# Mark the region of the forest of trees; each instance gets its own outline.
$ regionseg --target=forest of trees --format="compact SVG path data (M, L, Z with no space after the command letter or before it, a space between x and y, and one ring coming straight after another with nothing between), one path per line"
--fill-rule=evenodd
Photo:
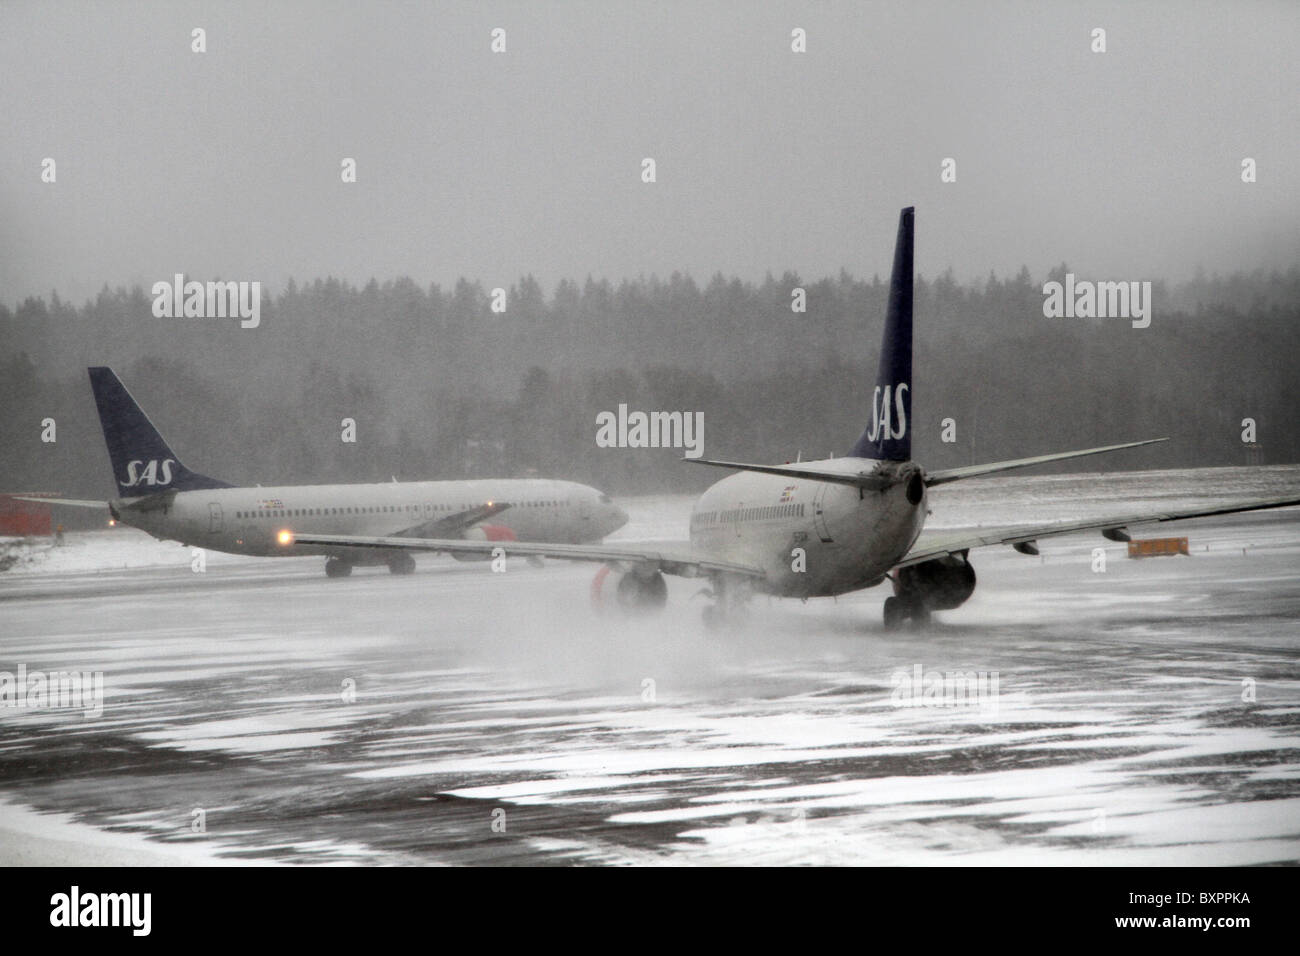
M462 278L450 290L402 279L356 287L331 277L263 297L260 328L242 330L237 319L155 318L145 289L108 289L78 307L54 294L0 309L0 490L49 490L80 497L107 497L113 486L85 372L86 365L112 364L188 466L238 484L539 475L572 478L618 494L699 490L720 475L682 464L675 449L601 449L595 442L597 412L618 408L704 412L706 456L778 462L845 452L867 422L888 284L844 275L807 283L790 273L755 284L716 275L702 286L688 275L560 283L549 296L531 276L508 288L505 314L491 312L488 288ZM1300 268L1155 285L1152 326L1137 331L1124 319L1048 319L1043 316L1042 282L1065 275L1065 265L1038 281L1026 269L1013 278L961 284L949 274L915 282L914 456L931 468L1165 435L1174 441L1086 467L1133 468L1300 461ZM1257 422L1258 448L1251 455L1241 440L1242 418ZM340 441L342 418L356 419L357 442ZM793 288L806 288L807 312L791 311ZM940 422L956 421L956 442L941 442ZM57 422L57 442L42 442L42 422Z

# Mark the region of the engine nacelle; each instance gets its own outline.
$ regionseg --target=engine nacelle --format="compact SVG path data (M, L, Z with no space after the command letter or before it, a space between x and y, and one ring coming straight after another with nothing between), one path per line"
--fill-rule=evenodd
M657 611L663 608L667 601L667 585L663 574L659 571L647 572L629 571L620 575L614 590L615 604L624 612L639 613ZM612 569L606 564L600 568L592 582L591 595L593 605L599 612L605 609L604 585Z
M976 577L973 567L964 556L950 555L899 569L895 586L897 595L922 599L929 610L950 610L958 607L971 597L976 585Z
M479 525L466 530L462 537L466 540L487 541L500 542L504 545L509 542L517 541L517 537L513 530L505 526L493 525ZM477 554L453 553L453 557L460 561L467 562L491 560L491 554Z
M667 601L667 585L663 574L657 571L647 575L631 571L621 575L616 590L616 595L619 606L627 611L638 612L656 611L663 608Z

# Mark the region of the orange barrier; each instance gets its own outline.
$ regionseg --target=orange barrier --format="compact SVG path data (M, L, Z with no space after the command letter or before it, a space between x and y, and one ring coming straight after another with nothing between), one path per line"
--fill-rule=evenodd
M1172 538L1146 539L1136 539L1128 542L1128 557L1133 558L1174 555L1189 555L1188 537L1174 537Z
M49 504L19 500L11 494L0 494L0 536L49 536L53 533L51 508ZM27 492L16 492L26 496L37 496L55 493Z

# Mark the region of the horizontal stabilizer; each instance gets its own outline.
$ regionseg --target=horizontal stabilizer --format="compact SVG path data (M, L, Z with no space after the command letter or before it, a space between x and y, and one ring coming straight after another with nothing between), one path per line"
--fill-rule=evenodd
M969 478L1027 467L1050 462L1072 459L1167 441L1168 437L1153 439L1074 451L956 468L932 472L926 475L926 484L932 486Z
M772 466L700 459L685 458L682 460L700 464L781 476L791 478L846 485L869 490L883 490L893 486L900 480L897 475L866 471L855 473L844 473L826 472L811 468L787 466Z
M63 505L87 508L102 508L107 509L110 504L106 501L44 497L25 496L15 495L13 499L18 500L41 503Z

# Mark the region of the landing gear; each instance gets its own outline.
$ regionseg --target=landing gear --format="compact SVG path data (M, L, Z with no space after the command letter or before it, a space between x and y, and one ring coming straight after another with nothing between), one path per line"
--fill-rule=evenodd
M742 627L748 619L748 608L742 604L736 604L728 608L720 604L711 604L702 609L702 619L706 629L713 632L724 631L733 631Z
M352 564L336 557L331 557L326 560L325 571L327 577L333 578L350 576L352 569Z
M884 626L888 630L899 630L909 619L915 626L924 626L930 622L930 611L922 598L909 596L892 596L885 599L883 611Z
M883 608L883 617L884 625L887 630L894 630L900 628L907 618L906 609L901 599L894 596L886 597Z
M413 573L415 569L415 562L413 558L409 553L401 552L389 558L387 562L390 572L395 575L404 575Z
M710 631L732 630L744 624L748 616L748 602L753 592L747 587L719 576L713 583L713 587L703 589L700 594L714 599L714 603L703 608L702 617L706 629Z

